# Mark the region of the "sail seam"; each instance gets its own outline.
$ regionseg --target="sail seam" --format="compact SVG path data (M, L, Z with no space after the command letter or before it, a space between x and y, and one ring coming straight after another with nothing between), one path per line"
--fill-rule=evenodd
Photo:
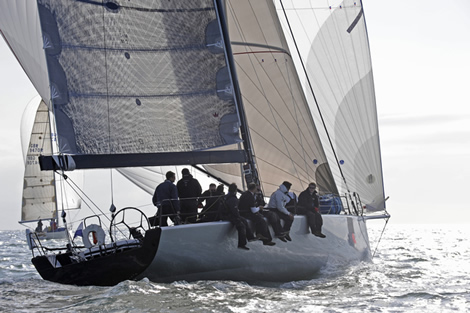
M212 7L197 8L189 9L161 9L153 8L133 7L129 6L119 5L119 9L123 8L124 9L133 10L142 12L155 13L171 13L192 12L197 12L212 11L215 9ZM77 0L75 1L93 5L102 6L104 7L107 4L100 1L86 0Z
M187 97L198 95L203 95L214 94L214 89L204 91L187 93L164 94L143 95L141 94L122 94L124 95L116 94L87 94L75 93L71 93L71 96L74 97L81 98L79 97L90 98L96 97L98 98L102 97L113 98L133 98L137 97L142 98L151 98L174 97L184 97L189 96Z
M290 158L290 155L285 153L280 149L276 146L276 144L268 140L258 132L257 132L253 130L252 129L253 133L257 134L260 138L262 138L268 143L272 145L280 154L289 158ZM301 168L302 170L302 166L296 162L295 163L292 159L292 162L294 166L294 168ZM280 167L276 167L291 175L292 173L285 171L281 168ZM269 164L272 164L262 159L260 160L262 160ZM308 172L307 170L304 172Z
M255 70L256 77L258 81L260 84L261 91L271 112L275 125L276 128L288 153L288 157L291 159L293 167L294 167L297 173L297 169L290 155L290 154L289 150L287 146L286 139L282 134L277 120L274 113L273 114L273 109L272 104L268 101L265 90L262 85L258 74ZM261 29L262 29L257 16L254 13L256 21ZM240 28L240 33L243 38L247 38L246 37L241 29ZM263 32L262 31L263 38L265 42L267 42L266 37L265 37ZM250 62L251 64L254 69L254 65L252 60L250 58ZM252 7L250 2L250 6L252 10L252 12L255 12ZM246 48L250 47L250 45L245 45ZM237 19L235 13L233 18Z
M273 126L274 128L278 127L269 119L266 119L266 122ZM264 117L255 105L251 104L253 106L253 110L254 109L260 113L260 115ZM255 81L253 79L249 78L249 79L253 84L253 86L257 86ZM262 94L264 94L264 91L257 87L255 88ZM310 145L307 146L310 147L310 151L314 154L314 148ZM274 84L272 80L270 78L269 80L274 87ZM299 153L295 146L293 148L297 153ZM248 77L248 74L242 69L242 70ZM274 111L279 115L280 115L276 110ZM293 136L295 134L291 132ZM270 143L272 142L265 140ZM267 74L266 70L264 73L266 73ZM282 98L280 94L279 96ZM283 103L287 105L285 102ZM290 127L289 130L290 131L291 131ZM313 137L313 134L309 134L312 135ZM305 137L305 135L302 136Z
M307 174L306 176L309 177L308 167L307 162L305 155L305 150L303 146L302 135L301 128L300 130L299 120L297 112L297 107L292 90L292 85L291 78L289 74L289 70L287 64L287 59L285 65L288 77L289 89L294 109L296 125L297 125L297 129L299 133L299 139L302 153L302 157L304 161ZM296 167L296 169L297 175L300 183L302 184L302 181Z
M81 45L77 45L65 44L61 47L64 49L79 50L95 50L97 51L104 50L116 52L152 52L185 51L192 51L190 50L199 51L206 51L208 46L204 45L179 46L176 46L169 48L161 48L157 49L145 48L133 48L129 49L125 48L100 47L87 46Z
M254 109L259 112L261 116L262 116L266 119L266 123L269 123L274 128L278 128L278 126L274 124L271 120L264 117L255 105L251 104L253 108ZM313 154L315 151L311 145L308 145ZM250 78L249 80L254 84L252 85L256 85L256 84L254 80ZM257 88L258 91L263 94L265 92L259 88ZM298 153L299 153L296 147L291 147ZM275 146L273 143L267 140L265 141ZM271 79L268 80L274 85ZM275 109L274 111L279 115L280 115ZM250 130L252 131L256 133L254 130ZM291 131L290 127L289 130L290 131ZM246 73L245 71L242 72ZM265 137L260 136L263 138ZM305 137L304 134L303 137ZM306 146L302 147L305 148L305 147Z

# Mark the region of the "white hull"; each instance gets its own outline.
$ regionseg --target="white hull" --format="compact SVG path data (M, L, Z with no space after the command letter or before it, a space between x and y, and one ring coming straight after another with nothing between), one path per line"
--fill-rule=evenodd
M66 239L67 237L67 232L64 228L63 230L59 230L54 232L35 232L35 233L39 239Z
M345 264L354 261L370 260L370 248L365 221L362 217L342 215L323 215L324 224L322 231L327 237L323 239L313 236L308 229L305 216L296 216L290 234L292 241L285 243L275 238L276 246L264 246L261 241L247 243L250 251L241 250L237 248L237 231L229 222L215 222L177 226L163 227L160 241L156 256L150 266L141 274L140 278L146 277L152 281L159 282L207 280L268 281L276 282L302 280L312 278L322 267L331 262Z

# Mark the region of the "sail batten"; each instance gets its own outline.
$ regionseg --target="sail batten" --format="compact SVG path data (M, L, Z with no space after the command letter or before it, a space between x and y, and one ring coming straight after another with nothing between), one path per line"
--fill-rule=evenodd
M253 53L274 53L278 52L283 53L290 55L289 51L286 50L282 47L274 46L263 44L258 43L242 42L237 42L231 41L231 45L244 46L252 48L253 47L259 48L263 48L263 50L257 51L250 51L234 53L234 55L240 54Z

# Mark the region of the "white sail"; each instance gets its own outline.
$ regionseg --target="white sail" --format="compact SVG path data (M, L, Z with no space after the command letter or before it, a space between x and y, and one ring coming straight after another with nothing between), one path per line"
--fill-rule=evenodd
M142 168L121 168L116 170L121 174L127 179L146 192L150 195L154 195L153 194L157 185L166 179L165 176L166 171L171 169L164 170L160 167L146 167ZM175 171L173 167L171 170Z
M230 39L243 102L261 182L262 187L266 195L270 195L285 180L292 182L292 190L298 193L305 189L310 182L316 182L322 192L337 193L325 155L300 83L297 77L296 70L272 1L267 0L253 1L235 1L226 1L226 7ZM208 167L208 171L230 182L235 180L240 184L240 166L217 165Z
M34 221L42 219L54 219L57 217L56 206L56 199L54 173L49 171L45 172L41 171L38 162L38 156L41 154L52 154L51 138L50 135L49 112L45 104L42 100L39 104L35 103L31 103L25 111L23 116L22 131L30 134L30 139L27 143L24 180L23 189L23 196L21 218L22 222ZM35 118L32 127L27 122L30 118L32 111ZM35 106L38 110L29 110Z
M47 42L47 38L43 38L38 11L37 5L32 5L32 1L28 0L16 0L12 1L9 0L0 2L0 33L12 51L36 89L40 95L42 99L51 99L49 84L49 77L47 71L47 65L43 47Z
M340 193L354 192L359 195L362 202L369 210L383 210L385 201L374 86L369 47L363 9L360 1L347 0L343 1L295 0L276 1L279 16L292 48L298 50L308 76L308 80L303 71L302 65L298 63L299 73L301 77L317 125L325 124L325 128L319 128L322 138ZM295 38L296 48L292 39Z
M45 103L35 98L27 106L23 113L21 127L21 134L22 144L25 161L25 167L21 218L21 222L27 222L52 219L57 221L58 215L57 210L66 209L70 210L75 209L79 209L81 205L81 199L61 177L56 178L53 171L41 171L38 161L38 156L45 154L52 154L55 149L53 145L56 143L55 134L50 127L52 118ZM76 189L80 189L83 185L83 171L78 171L68 174L69 178L74 184Z

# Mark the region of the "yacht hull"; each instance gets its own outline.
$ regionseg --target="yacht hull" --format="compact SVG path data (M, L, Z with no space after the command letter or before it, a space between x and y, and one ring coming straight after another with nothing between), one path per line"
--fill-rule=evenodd
M162 231L158 228L149 230L146 233L142 244L137 244L138 240L134 240L130 245L125 239L120 246L118 241L116 246L103 246L85 250L79 258L70 252L37 256L32 258L32 262L43 279L53 282L64 284L83 286L95 285L100 286L113 286L125 280L129 280L133 279L145 269L152 260L158 248L159 237Z
M67 230L64 228L53 232L52 231L40 232L35 232L36 236L40 239L49 239L53 240L60 239L66 239L67 237Z
M147 277L150 281L161 282L207 280L229 280L253 282L280 282L310 279L323 267L329 263L340 264L345 264L356 261L363 261L370 260L370 248L365 221L362 217L343 215L323 215L324 224L322 231L327 238L318 238L310 233L305 216L296 216L290 232L292 242L283 242L275 238L276 246L264 246L261 241L252 242L248 243L249 251L237 249L237 234L235 228L228 222L215 222L177 226L163 227L158 250L153 260L149 266L137 279Z

